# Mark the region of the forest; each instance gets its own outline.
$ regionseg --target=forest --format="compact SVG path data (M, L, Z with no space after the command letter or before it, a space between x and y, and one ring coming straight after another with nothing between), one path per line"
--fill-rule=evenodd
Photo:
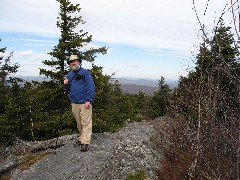
M0 146L11 146L17 137L27 141L34 141L45 140L77 132L75 121L71 112L68 96L64 91L63 78L69 70L67 63L68 57L72 54L76 54L83 59L92 63L91 73L96 87L96 94L93 103L93 132L114 132L123 127L126 121L138 121L156 118L162 116L170 117L167 130L169 138L169 145L164 148L164 156L158 175L164 179L240 179L240 84L239 44L234 39L231 27L226 27L222 18L212 32L211 37L203 33L203 39L199 47L199 51L194 58L195 67L189 71L187 77L180 77L178 86L172 90L163 77L159 81L159 88L151 97L141 92L134 94L123 93L120 82L110 83L111 75L103 74L103 67L95 66L94 61L98 54L107 54L108 47L92 48L83 48L92 41L92 36L82 30L76 32L76 27L84 22L81 16L75 17L72 13L79 13L81 9L79 4L73 4L68 0L57 0L60 5L60 11L57 23L61 34L59 41L49 54L52 58L41 62L46 66L53 68L40 69L40 74L52 80L39 82L35 81L29 82L14 76L20 65L11 63L13 52L8 56L0 56ZM0 53L4 53L8 47L0 47Z

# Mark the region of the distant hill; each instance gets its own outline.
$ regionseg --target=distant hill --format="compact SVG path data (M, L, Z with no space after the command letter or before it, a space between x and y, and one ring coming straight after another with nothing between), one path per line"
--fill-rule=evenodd
M158 87L158 84L159 80L157 79L152 79L136 78L131 78L125 77L127 78L113 78L113 80L117 80L122 84L133 84L147 86L154 87ZM172 88L176 87L178 82L176 81L178 80L172 79L165 79L165 83L169 85L170 85L171 89Z
M121 85L121 87L124 93L136 94L140 93L138 92L140 91L148 95L152 95L154 91L157 91L158 89L158 81L160 80L154 79L149 79L124 77L125 78L119 77L121 78L112 78L111 81L112 83L117 80ZM51 79L44 77L46 76L19 76L19 78L21 78L27 81L38 81L49 80ZM165 81L172 89L176 87L178 82L177 81L177 80L170 79L166 79Z
M113 78L112 81L118 80L121 85L123 92L133 94L138 94L139 92L140 91L148 95L153 95L154 92L158 90L158 86L159 80L155 79L143 79L133 78ZM170 80L165 80L165 83L169 85L171 89L175 88L177 85L177 80L168 79Z
M41 81L39 82L46 80L44 81L49 80L51 79L44 76L18 76L18 78L22 78L23 80L31 82L32 81Z
M137 93L142 92L149 96L154 94L154 92L158 90L158 87L147 86L143 85L131 84L121 84L121 87L124 93L135 94L139 94Z

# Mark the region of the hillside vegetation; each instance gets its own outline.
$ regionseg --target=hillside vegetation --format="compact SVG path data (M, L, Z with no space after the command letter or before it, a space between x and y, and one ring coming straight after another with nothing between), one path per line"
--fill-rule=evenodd
M177 88L172 96L169 108L169 115L173 117L174 121L170 122L167 126L170 144L165 151L165 157L162 170L160 173L164 179L239 179L240 171L239 167L240 161L239 153L240 147L239 141L240 133L240 78L239 47L235 41L231 32L231 28L225 27L222 20L219 25L215 28L213 37L205 40L200 46L200 50L196 57L196 68L190 72L187 77L181 77Z

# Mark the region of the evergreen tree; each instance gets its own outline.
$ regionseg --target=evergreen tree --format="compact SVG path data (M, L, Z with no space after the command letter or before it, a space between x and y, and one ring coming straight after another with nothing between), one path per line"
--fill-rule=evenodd
M4 54L6 50L6 46L5 48L0 48L0 54L3 54L3 56L0 56L0 114L4 114L8 97L9 95L10 87L14 82L15 84L19 81L23 81L19 78L9 77L9 75L12 75L17 72L19 67L20 67L19 64L15 63L16 64L11 64L11 58L13 54L13 52L11 52L9 56L5 57ZM0 40L1 42L1 38Z
M55 81L63 83L63 77L66 69L66 63L69 58L70 54L76 54L81 60L85 60L93 63L95 57L97 53L105 54L107 50L105 47L99 48L92 48L87 46L92 40L92 36L82 30L76 33L76 30L80 24L84 24L86 22L82 20L82 16L74 16L81 11L80 5L78 4L75 5L70 2L70 0L57 0L60 5L60 11L57 23L57 25L60 29L61 36L58 43L49 54L52 56L52 60L43 60L43 64L53 68L52 70L40 69L40 74L50 77Z
M169 85L165 84L165 80L162 76L158 83L159 87L159 88L157 92L155 92L150 101L149 107L150 109L150 113L153 118L166 115L169 104L169 102L171 95L171 89Z
M8 76L17 72L17 71L20 66L20 65L16 63L11 65L11 62L10 61L13 54L13 52L11 52L9 56L5 58L3 57L5 56L0 56L0 83L4 85L10 85L7 83L13 83L17 81L14 81L14 78L9 78L9 80L7 80L7 76ZM5 48L0 48L0 53L3 54L4 54L6 50L6 46ZM16 79L19 81L20 81L20 79ZM0 40L1 42L1 38Z
M117 81L113 81L111 80L111 76L107 75L104 75L102 71L102 67L94 66L91 70L91 73L93 77L95 84L96 88L96 92L95 97L93 103L93 122L94 122L93 126L94 132L116 131L118 129L122 126L126 119L126 115L124 118L124 113L123 108L125 107L124 104L124 100L122 92L120 85Z
M4 48L0 48L0 53L4 55L0 57L0 128L1 126L0 133L0 145L9 145L13 142L17 132L17 121L15 121L15 117L19 115L20 114L16 113L18 107L16 107L13 111L14 115L8 117L8 113L12 107L15 105L11 103L11 99L15 98L15 100L19 98L17 94L20 87L17 83L22 80L20 78L10 77L8 76L15 74L20 66L16 62L15 64L11 64L11 58L13 54L13 52L9 53L11 54L5 58L4 54L7 48L6 47ZM21 104L20 107L22 107Z

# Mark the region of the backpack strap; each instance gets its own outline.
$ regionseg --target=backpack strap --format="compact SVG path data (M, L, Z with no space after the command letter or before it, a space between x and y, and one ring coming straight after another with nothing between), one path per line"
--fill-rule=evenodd
M75 72L73 73L75 73L73 77L69 82L68 84L70 87L70 85L72 81L76 76L78 73L80 69L80 68Z

